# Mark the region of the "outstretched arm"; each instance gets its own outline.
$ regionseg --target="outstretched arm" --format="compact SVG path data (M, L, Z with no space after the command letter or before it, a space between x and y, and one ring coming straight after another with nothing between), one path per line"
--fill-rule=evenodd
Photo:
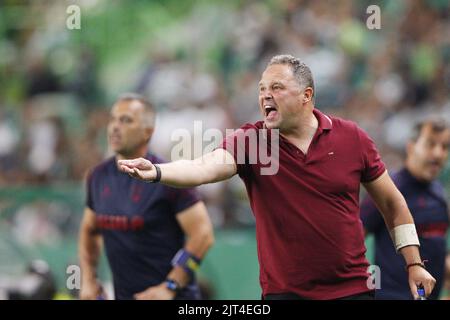
M203 184L216 182L228 179L237 173L237 167L233 157L229 152L223 149L219 148L196 159L192 160L182 160L158 165L161 172L161 178L160 182L175 187L193 187ZM157 174L155 166L149 160L142 158L128 160L118 160L119 169L124 172L135 178L147 181L152 181L156 178Z

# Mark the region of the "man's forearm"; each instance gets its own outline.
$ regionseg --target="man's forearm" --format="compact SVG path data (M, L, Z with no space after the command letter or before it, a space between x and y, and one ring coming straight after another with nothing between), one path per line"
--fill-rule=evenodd
M419 247L411 245L412 246L407 246L402 248L398 251L403 255L406 265L408 265L416 263L420 263L422 262L419 250Z
M406 202L403 197L395 197L395 198L387 200L385 208L382 208L383 215L387 226L390 231L397 226L405 224L413 224L414 222L413 218L410 212Z
M367 188L383 216L386 225L396 248L404 257L407 264L421 262L418 247L418 241L416 232L414 226L414 221L406 202L403 196L397 188L393 184L386 176L376 184L368 185Z
M100 236L92 234L89 230L82 231L80 236L79 251L80 266L82 275L82 282L87 281L96 281L96 271L101 251Z
M192 254L202 260L208 250L212 245L214 241L213 234L205 231L197 234L193 237L187 239L184 249ZM190 279L190 275L180 266L174 266L170 272L167 277L176 281L183 287L186 286Z
M220 166L224 166L224 163L210 163L214 161L207 155L207 156L191 160L180 160L169 163L161 164L159 166L161 170L161 183L176 187L193 187L208 183L211 183L227 179L235 172L233 172L221 169Z
M406 264L417 263L421 262L420 254L418 245L419 245L413 218L406 203L402 197L394 202L389 209L391 213L390 215L385 215L386 225L388 226L390 234L395 246L400 248L399 251L404 257ZM404 247L400 247L406 244L411 244Z
M202 166L200 163L196 163L195 160L179 160L177 161L158 165L160 166L161 172L161 183L176 187L194 187L200 185L204 183L208 183L204 168Z
M369 193L378 209L384 218L386 226L390 230L397 226L404 224L409 224L413 223L413 219L406 202L403 196L391 179L386 170L379 178L369 183L365 183L364 186Z

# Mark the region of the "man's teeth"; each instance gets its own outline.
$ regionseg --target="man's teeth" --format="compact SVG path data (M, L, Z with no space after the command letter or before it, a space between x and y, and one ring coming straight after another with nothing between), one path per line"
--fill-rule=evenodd
M265 105L264 108L267 116L271 111L276 111L276 108L272 106L268 105Z

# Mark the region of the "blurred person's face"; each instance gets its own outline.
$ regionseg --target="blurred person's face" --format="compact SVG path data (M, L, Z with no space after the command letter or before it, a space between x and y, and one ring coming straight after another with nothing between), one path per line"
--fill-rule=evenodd
M263 116L266 127L272 129L288 130L298 125L298 117L301 116L301 109L305 95L305 92L295 77L289 65L279 64L275 64L267 67L263 73L259 85L259 106ZM312 92L307 89L309 94Z
M145 113L145 108L140 102L136 100L130 101L119 101L112 107L108 127L108 139L111 149L121 158L130 158L143 156L147 150L147 146L152 134L153 130L146 125L146 121L144 121Z
M439 132L435 132L430 124L423 125L423 127L417 141L412 141L407 144L407 166L410 172L418 179L422 181L429 182L437 178L446 163L448 156L448 152L450 141L450 131L449 129Z

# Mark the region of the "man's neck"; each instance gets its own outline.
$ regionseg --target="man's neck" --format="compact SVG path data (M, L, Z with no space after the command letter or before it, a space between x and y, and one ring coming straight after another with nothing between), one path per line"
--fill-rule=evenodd
M284 132L280 130L280 134L302 151L305 155L308 153L309 147L312 141L316 131L318 127L318 121L312 111L301 117L298 122L298 126L290 130Z
M146 145L135 152L134 153L126 154L122 154L116 153L116 160L134 159L137 158L144 157L147 155L148 151L148 147Z
M313 137L318 127L318 121L312 111L300 117L299 121L297 126L288 130L284 131L279 131L282 135L291 140L300 141L311 140Z
M412 162L406 161L405 167L408 173L417 181L424 184L428 184L431 183L431 182L425 179L424 179L418 174L416 169L415 169L413 164L410 163Z

